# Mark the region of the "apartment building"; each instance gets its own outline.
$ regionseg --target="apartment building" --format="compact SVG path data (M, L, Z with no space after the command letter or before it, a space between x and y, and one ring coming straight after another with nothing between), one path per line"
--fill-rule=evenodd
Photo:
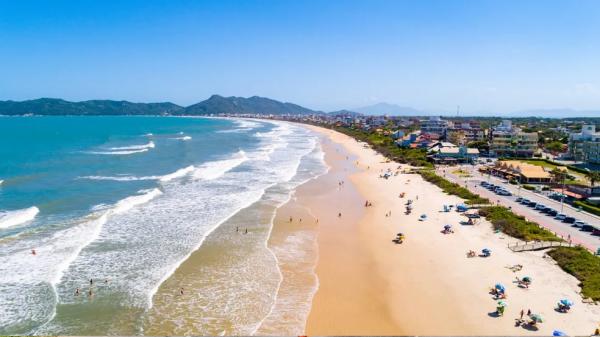
M492 156L503 157L532 157L538 148L538 134L534 132L530 133L523 132L517 127L513 127L511 120L504 120L501 124L491 129L490 153Z
M600 164L600 132L596 131L595 125L582 125L582 131L578 133L571 133L569 136L569 156L575 160L593 164Z

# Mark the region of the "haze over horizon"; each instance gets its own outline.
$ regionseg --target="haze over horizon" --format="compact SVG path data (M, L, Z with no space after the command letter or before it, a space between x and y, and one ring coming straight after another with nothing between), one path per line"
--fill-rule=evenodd
M596 1L561 2L557 1L492 1L472 2L418 1L331 1L327 2L255 1L170 2L160 1L97 2L42 1L20 2L0 1L0 36L4 47L0 57L3 73L0 83L1 100L19 100L53 97L74 101L93 99L111 99L141 102L169 101L182 105L194 104L216 93L226 96L261 96L294 103L313 109L327 111L355 108L385 102L427 111L454 112L459 104L464 115L503 113L543 109L600 110L600 46L596 43L600 30L600 3Z

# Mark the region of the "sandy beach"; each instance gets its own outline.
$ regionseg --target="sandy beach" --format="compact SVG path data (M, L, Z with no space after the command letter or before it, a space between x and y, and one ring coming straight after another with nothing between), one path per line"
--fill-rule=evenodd
M383 157L349 137L333 131L315 127L309 127L321 135L325 159L330 168L328 173L299 187L290 201L277 211L273 233L269 243L272 249L281 242L297 220L290 222L289 217L307 216L317 228L318 259L315 271L318 283L306 327L306 333L312 335L388 335L417 334L440 335L549 335L556 329L575 335L590 335L600 322L600 307L582 303L577 280L560 269L543 251L515 253L506 248L507 243L517 241L501 233L494 233L489 223L483 219L471 226L459 224L465 217L456 212L442 212L443 205L460 204L460 198L444 194L439 188L424 181L417 174L400 174L384 179L379 176L388 169L394 172L400 167L397 163L386 163ZM505 284L508 304L503 317L495 317L496 303L489 291L497 283ZM514 325L522 309L544 316L544 322L535 327ZM295 275L292 269L281 268L284 280L292 283L305 276L305 282L314 282L310 268ZM555 311L556 303L565 297L576 303L568 314ZM493 250L490 258L466 258L466 252L471 249L479 253L484 247ZM534 281L529 289L517 287L515 279L529 275ZM404 244L395 244L391 241L399 231L407 235ZM404 215L405 201L413 199L413 213ZM452 225L454 234L440 233L446 224ZM520 264L524 268L515 273L507 267ZM427 214L427 221L419 221L420 214ZM372 203L372 207L364 207L366 199ZM406 194L404 198L398 197L402 191Z

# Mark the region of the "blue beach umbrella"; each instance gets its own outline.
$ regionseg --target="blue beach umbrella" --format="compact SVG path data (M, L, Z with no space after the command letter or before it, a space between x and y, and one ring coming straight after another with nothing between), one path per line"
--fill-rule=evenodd
M558 330L554 330L552 334L552 336L568 336L565 332Z
M485 249L482 249L482 253L485 254L491 254L491 250L487 248L483 248Z
M568 299L561 299L560 302L562 305L568 306L570 306L568 307L573 306L573 302Z
M503 292L504 290L505 292L505 288L504 285L503 285L499 283L498 282L495 286L495 290L496 289Z

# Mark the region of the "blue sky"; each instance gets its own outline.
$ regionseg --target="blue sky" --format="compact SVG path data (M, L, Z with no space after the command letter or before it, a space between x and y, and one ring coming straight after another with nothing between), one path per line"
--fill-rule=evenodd
M600 1L507 0L499 1L366 1L267 1L52 1L0 0L0 99L21 100L42 97L57 97L73 100L105 98L138 101L170 101L185 105L205 99L212 94L243 96L260 95L325 110L359 107L383 101L433 111L454 111L459 104L465 113L492 112L500 114L517 110L540 108L600 109Z

